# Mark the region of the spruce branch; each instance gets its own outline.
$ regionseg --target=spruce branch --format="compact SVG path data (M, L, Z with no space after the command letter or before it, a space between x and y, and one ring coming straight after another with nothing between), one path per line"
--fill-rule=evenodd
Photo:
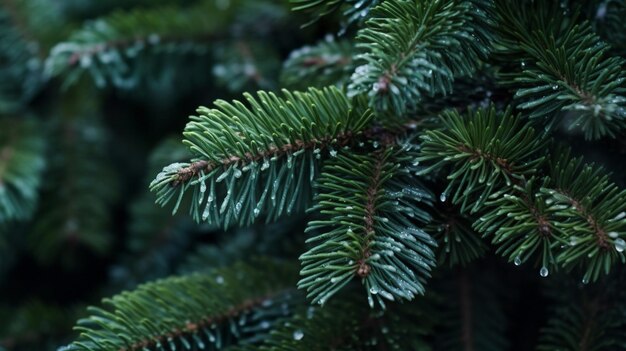
M191 214L196 220L200 219L226 227L237 222L241 225L252 223L262 213L272 220L284 213L291 213L307 207L310 201L311 189L306 185L316 177L323 152L334 156L341 148L348 146L367 127L371 117L371 113L353 107L346 97L337 88L325 88L324 90L310 89L306 93L283 91L284 98L271 93L259 92L256 97L245 93L249 107L237 101L230 103L221 100L215 101L215 109L199 108L200 116L192 117L184 132L185 142L198 159L190 163L176 163L164 168L151 185L151 189L157 193L157 203L165 205L179 192L174 213L180 204L186 191L193 187Z
M545 137L535 132L528 123L523 122L509 110L499 114L493 105L487 109L470 110L466 116L461 116L457 111L447 111L441 114L443 129L428 130L423 137L422 153L417 160L433 163L420 172L425 174L451 164L455 170L447 175L448 185L439 198L443 202L451 198L452 204L461 204L461 211L473 213L479 210L492 195L498 192L502 186L510 186L535 173L544 160L543 152L546 145Z
M432 332L437 320L431 319L430 300L423 299L406 304L389 306L385 314L375 310L359 308L364 302L362 296L352 293L341 299L333 300L323 307L314 307L302 308L286 323L277 326L265 340L259 345L238 345L228 351L275 351L370 350L430 350L430 346L427 340L427 335Z
M362 94L369 97L370 105L380 111L390 111L400 116L416 108L426 96L432 96L437 93L451 93L453 81L458 77L471 75L486 56L489 50L490 35L488 29L490 22L487 15L488 2L479 0L473 1L440 0L427 2L411 0L384 1L372 11L371 17L357 35L357 47L364 53L358 56L361 65L356 68L349 86L350 96Z
M26 220L32 215L38 201L38 191L40 186L42 173L45 165L44 152L44 137L39 131L34 120L17 120L3 117L0 121L0 223L12 220Z
M497 7L498 19L500 31L499 50L505 60L518 63L517 68L502 76L508 84L517 90L515 96L518 101L517 107L525 112L532 118L548 119L547 126L555 125L558 120L548 120L556 113L570 128L582 131L587 139L598 139L605 136L616 137L626 126L626 77L624 70L626 63L622 58L610 55L609 51L610 47L593 32L588 22L580 24L576 21L577 17L566 18L557 3L539 2L530 5L526 2L509 3L501 2Z
M323 218L311 221L306 231L315 233L307 242L315 245L299 258L302 262L301 279L298 286L306 290L315 303L324 304L328 299L353 279L360 279L366 287L369 304L373 307L375 299L384 308L384 299L393 300L397 299L411 300L418 294L423 294L425 281L435 263L433 248L437 243L417 225L429 222L430 216L425 210L431 203L432 196L411 173L415 171L410 153L402 153L413 147L408 143L403 147L384 144L368 155L341 155L327 164L317 184L318 193L314 210L320 212Z
M422 154L418 159L431 163L421 173L426 173L451 167L447 177L449 185L440 198L443 202L450 196L453 204L461 204L461 211L477 212L482 216L473 226L487 236L493 236L492 242L499 246L497 251L519 265L537 254L542 267L539 273L544 277L549 274L549 267L561 266L569 270L577 266L583 267L585 281L597 280L602 272L607 275L616 262L625 260L623 252L626 247L624 240L626 222L624 208L626 192L612 183L601 168L583 164L581 159L572 158L568 150L552 149L551 154L559 156L548 162L544 154L547 145L544 137L536 134L529 124L513 118L509 109L500 115L493 108L470 111L464 119L456 112L443 113L442 129L427 131L423 137Z
M142 285L136 289L104 300L105 308L89 307L90 317L79 320L75 329L81 333L77 340L63 350L115 351L156 350L182 348L186 349L212 347L219 350L231 344L257 342L275 322L289 314L290 306L296 299L289 286L295 272L288 266L268 259L258 259L249 263L237 263L232 266L211 271L164 279ZM272 274L262 274L264 270Z
M332 37L328 37L324 40L320 41L312 46L305 46L299 49L292 51L289 57L285 62L281 76L281 82L288 87L300 88L313 87L322 87L332 85L337 85L341 87L347 85L351 73L354 69L353 60L353 48L351 43L346 40L336 40Z
M380 0L289 0L293 5L293 11L303 11L311 13L315 17L308 23L305 26L316 21L322 17L331 14L339 9L343 9L342 13L346 18L346 23L342 32L345 30L345 26L352 23L361 21L368 16L370 10L379 3L382 1Z

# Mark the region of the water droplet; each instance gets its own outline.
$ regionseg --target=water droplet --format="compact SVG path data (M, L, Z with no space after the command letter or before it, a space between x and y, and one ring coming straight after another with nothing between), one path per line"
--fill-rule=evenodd
M521 256L517 256L514 260L514 264L517 266L521 265L522 261L520 257Z
M220 285L224 283L224 278L221 276L217 276L215 280L217 284L221 284Z
M613 231L612 231L607 234L610 238L611 238L615 239L619 237L619 234L617 232Z
M371 289L369 290L371 294L375 295L378 294L379 290L375 287L371 287L373 288L369 288Z
M621 253L622 252L626 249L626 243L623 239L619 238L614 241L615 249L619 252Z
M253 211L255 217L257 217L260 213L261 212L259 208L255 208Z
M304 336L304 334L301 330L297 330L293 332L293 339L297 341L301 340Z
M235 178L240 178L242 174L242 171L238 169L236 169L235 168L234 173Z
M268 329L270 327L270 323L267 321L262 321L259 326L263 329Z
M206 191L206 184L203 180L200 184L200 192L203 193Z
M555 84L555 85L552 86L552 90L557 90L559 86Z
M270 165L268 160L264 160L263 164L262 164L260 169L263 171L264 170L268 169Z
M521 63L522 70L524 67L525 69L526 64L523 60Z
M588 284L589 282L589 278L587 277L583 277L582 282L582 284Z
M332 150L332 148L329 152L329 153L331 157L335 157L337 156L337 152L336 150Z
M445 202L447 198L447 194L444 192L442 193L441 194L439 198L441 202Z
M575 236L571 236L569 240L569 244L570 246L574 246L578 244L579 240L579 238Z
M545 266L540 269L540 276L543 277L547 277L549 273L548 269Z

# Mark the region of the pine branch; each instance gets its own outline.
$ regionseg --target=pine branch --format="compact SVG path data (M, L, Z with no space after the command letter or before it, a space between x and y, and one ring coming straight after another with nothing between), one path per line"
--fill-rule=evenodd
M11 118L2 118L0 122L0 223L12 220L24 220L30 218L34 211L38 202L38 192L45 163L44 152L44 140L35 121L30 119L18 120Z
M360 278L367 289L369 303L372 307L375 300L384 307L383 298L390 300L400 299L411 300L418 294L423 294L425 281L435 263L432 247L437 245L430 236L416 225L428 223L430 215L423 209L431 204L431 195L411 174L414 170L411 156L390 145L384 145L369 155L341 155L325 166L317 186L319 193L316 197L317 204L314 209L324 215L323 219L311 221L306 232L320 232L306 242L316 244L311 249L301 256L302 266L299 288L306 289L313 302L323 304L333 295L353 279ZM407 143L404 150L412 146Z
M183 195L192 188L191 213L196 220L203 220L226 227L234 223L241 225L250 224L263 213L269 220L274 220L284 213L291 213L306 208L310 202L311 190L307 184L316 178L323 150L333 156L341 148L348 146L367 126L371 118L370 113L353 108L343 93L333 87L322 90L311 89L304 93L283 91L284 97L279 97L272 93L259 92L256 98L249 94L245 94L249 107L237 101L230 103L221 100L215 101L215 109L199 108L200 116L193 116L185 129L185 142L198 158L191 163L172 164L164 169L151 184L151 190L157 193L157 203L165 205L178 193L174 213L182 201Z
M77 340L62 350L114 351L157 350L182 348L186 349L211 347L218 350L233 344L258 342L278 320L289 315L290 307L296 300L290 287L295 272L289 267L274 261L259 259L249 264L239 263L207 273L199 273L165 279L142 285L134 291L126 292L103 301L107 308L89 307L92 316L79 320L75 329L81 333Z
M520 63L520 67L503 76L509 85L517 90L518 108L525 111L532 118L544 118L556 113L570 128L582 131L587 139L597 139L605 136L616 137L626 126L626 77L624 70L626 63L622 58L609 56L608 52L610 48L592 30L588 23L577 24L575 15L572 19L563 16L562 10L557 3L537 2L533 5L503 2L497 9L501 38L499 42L500 52L504 60ZM550 120L548 124L555 125L555 120Z
M394 0L383 2L372 11L372 18L366 22L366 27L360 30L357 36L358 46L364 53L358 57L363 64L355 69L348 92L351 96L362 94L368 96L371 106L381 111L391 111L397 115L401 115L416 108L426 96L432 96L437 93L451 93L453 81L458 77L471 75L489 51L490 35L487 31L491 21L487 17L488 2L478 0L472 1L441 0L424 2L413 0Z

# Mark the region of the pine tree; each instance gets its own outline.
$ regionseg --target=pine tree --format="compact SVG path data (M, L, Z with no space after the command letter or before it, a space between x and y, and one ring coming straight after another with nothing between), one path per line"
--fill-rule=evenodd
M159 0L105 1L4 0L0 5L0 333L0 351L43 350L88 351L189 350L541 350L626 351L626 165L619 161L626 159L626 0L545 1L531 0Z

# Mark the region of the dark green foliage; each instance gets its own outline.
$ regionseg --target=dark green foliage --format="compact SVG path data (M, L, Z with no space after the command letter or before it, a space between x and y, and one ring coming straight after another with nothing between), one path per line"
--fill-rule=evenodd
M519 64L503 77L516 89L517 107L533 118L543 118L547 128L558 121L545 117L552 115L562 119L567 126L583 132L587 139L597 139L604 136L616 137L626 125L626 77L624 73L625 61L621 58L610 55L608 46L594 33L588 23L578 23L575 18L565 17L557 2L512 2L500 1L497 10L500 30L499 51L505 60Z
M343 9L343 14L346 18L347 24L354 22L360 21L368 16L369 10L381 2L381 0L289 0L293 6L293 11L305 11L313 13L314 18L312 22L316 21L320 17L325 16L333 12L338 9Z
M424 1L386 1L374 9L365 27L359 31L357 48L361 49L363 53L359 57L361 65L356 68L349 89L351 95L365 94L369 97L370 105L381 111L391 111L400 116L406 112L416 108L420 101L437 93L451 93L454 78L471 75L489 51L490 35L488 31L489 21L487 17L487 1L471 1L441 0L425 2Z
M45 166L44 151L44 137L37 128L34 120L30 119L2 118L0 122L0 223L12 220L25 220L31 216L37 204L38 196L38 191L41 181L42 172Z
M294 271L284 264L267 260L258 260L251 264L239 263L227 268L160 280L140 286L135 291L125 292L110 299L105 299L106 308L90 307L91 317L79 320L76 329L82 334L77 340L62 350L117 351L121 349L132 350L158 350L182 348L221 349L236 342L247 343L258 341L276 321L290 313L289 305L294 299L291 287L294 277ZM264 269L272 274L262 274Z
M265 47L252 42L239 41L221 46L215 51L215 57L218 64L213 67L213 74L217 79L220 84L226 86L230 91L237 92L258 89L272 89L276 87L276 81L280 64L277 53Z
M411 300L417 295L423 294L425 281L436 262L432 248L437 244L421 227L431 219L426 209L432 202L432 196L412 174L415 170L412 157L386 144L366 155L340 155L325 166L317 186L319 192L313 210L320 212L324 219L310 221L307 231L316 234L306 242L315 245L300 257L302 264L300 288L306 288L314 303L323 304L342 287L355 278L360 278L367 292L369 304L373 307L375 301L384 306L383 300ZM407 142L406 148L411 147Z
M364 302L357 295L353 294L350 299L330 302L322 308L310 307L303 309L287 322L276 327L260 346L242 346L227 350L232 351L248 351L259 350L263 351L332 350L432 350L425 338L432 330L434 324L432 319L426 317L429 309L427 301L418 301L407 304L392 306L385 314L380 311L363 309L357 307Z
M626 151L625 0L152 0L0 0L0 351L56 350L62 344L69 350L147 351L152 350L415 350L426 351L625 350L624 267L626 260ZM80 306L97 304L105 296L115 296L85 312ZM197 106L202 106L187 122L184 117ZM67 320L78 320L74 336ZM184 127L183 136L167 138Z
M541 351L556 350L572 351L576 350L611 351L626 350L626 336L624 332L626 325L624 318L626 314L626 296L622 288L618 287L618 283L624 280L624 274L622 272L611 276L612 280L604 280L593 286L585 286L571 280L567 279L559 283L553 283L550 291L558 291L558 294L549 293L552 305L551 316L543 329L537 350Z
M103 151L107 143L106 133L95 118L69 118L61 124L53 127L52 138L56 142L50 153L55 156L50 158L44 189L44 199L38 209L34 225L29 237L29 243L38 260L44 263L61 262L65 265L73 267L84 250L97 255L105 255L110 248L111 240L109 207L117 195L115 178L111 170L107 165L108 161ZM61 190L56 188L58 184L64 184Z
M563 234L569 245L564 248L557 258L557 262L569 269L581 265L585 270L583 281L597 280L601 273L607 274L617 262L626 263L626 258L623 252L626 248L626 214L624 206L626 202L626 190L619 188L611 181L602 167L583 163L582 158L572 158L567 150L559 150L558 156L550 165L550 187L542 189L547 198L546 202L554 212L554 228Z
M437 265L440 266L446 265L451 266L459 265L464 266L478 258L483 256L488 248L486 244L472 227L473 219L466 215L459 213L457 209L444 202L435 203L433 221L426 227L426 231L432 235L436 240L438 244L438 249L436 253L438 260Z
M439 303L435 308L438 312L441 322L435 330L435 350L477 350L486 351L509 350L511 346L506 338L507 326L507 319L503 309L506 301L498 294L501 289L493 279L494 270L482 266L480 271L469 269L456 270L454 275L448 274L441 277Z
M281 83L289 87L297 88L318 87L323 87L335 84L342 86L347 85L349 77L354 68L352 55L353 51L352 45L347 40L336 40L330 36L323 40L312 46L305 46L299 49L292 51L288 59L285 61L281 77Z
M462 212L468 211L472 213L478 211L492 195L497 193L503 186L511 186L527 176L534 174L544 158L542 154L546 145L545 139L528 124L523 122L519 117L512 114L510 110L500 113L493 107L471 111L462 117L457 111L444 112L441 116L443 129L427 131L423 137L422 152L418 160L432 163L420 173L427 173L448 165L453 166L447 176L449 182L447 188L440 195L440 201L444 202L449 199L454 204L460 204Z
M164 205L177 195L175 213L186 191L192 188L191 213L195 219L226 227L233 223L249 224L262 215L271 220L281 215L303 210L309 205L311 196L310 183L316 177L322 156L336 153L367 126L370 116L368 112L354 110L345 96L334 87L321 90L311 89L305 93L283 91L284 99L272 93L259 92L256 98L249 94L245 95L249 107L239 102L216 101L214 109L199 108L200 115L192 117L184 132L185 142L197 158L191 163L175 163L165 168L150 185L158 197L157 202Z

